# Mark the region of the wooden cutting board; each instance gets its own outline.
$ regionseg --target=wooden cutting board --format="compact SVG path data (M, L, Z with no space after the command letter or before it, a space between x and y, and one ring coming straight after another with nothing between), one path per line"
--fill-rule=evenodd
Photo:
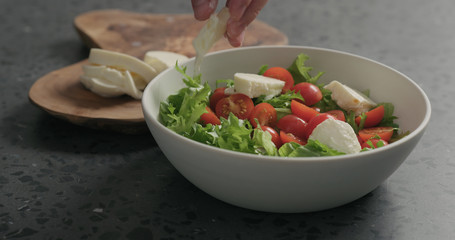
M85 13L76 17L73 25L84 43L90 48L100 48L125 53L142 58L147 51L155 50L172 51L192 57L196 54L191 43L205 23L194 20L193 14L143 14L118 10L101 10ZM68 121L75 124L92 128L131 134L135 134L147 132L147 127L142 113L141 102L126 96L111 98L103 98L85 89L79 81L83 65L87 63L87 59L72 65L51 72L38 79L33 85L28 93L30 101L54 116ZM278 30L256 19L248 28L244 42L244 46L270 45L284 45L288 43L287 37ZM212 51L231 48L226 39L222 39L213 46Z

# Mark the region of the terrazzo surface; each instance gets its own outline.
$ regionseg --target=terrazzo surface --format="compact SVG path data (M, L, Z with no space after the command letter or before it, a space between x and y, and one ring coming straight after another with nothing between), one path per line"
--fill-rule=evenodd
M379 61L394 68L412 78L429 96L432 106L432 119L422 140L400 168L387 180L372 192L358 200L337 208L319 212L296 214L282 214L258 212L232 206L211 197L194 186L175 170L163 154L150 134L134 136L86 129L55 118L28 102L28 90L37 79L47 73L86 58L88 52L71 25L75 16L91 10L113 8L148 13L191 13L190 1L174 0L165 1L73 0L10 1L0 0L0 228L0 239L185 239L455 239L455 163L451 153L455 145L454 130L455 56L454 3L449 0L426 1L422 0L304 0L270 1L258 18L279 29L289 37L289 44L329 48L353 53Z

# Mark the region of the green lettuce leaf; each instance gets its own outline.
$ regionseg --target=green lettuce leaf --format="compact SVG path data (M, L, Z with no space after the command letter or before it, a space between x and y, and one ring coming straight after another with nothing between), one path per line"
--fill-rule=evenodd
M316 140L309 139L307 144L303 146L298 144L294 142L285 143L278 151L280 156L289 157L308 157L329 156L344 155L345 153L340 152L333 149L324 144L323 144Z
M262 95L255 99L255 105L264 102L271 104L274 108L286 108L290 109L291 100L295 99L299 99L303 101L304 101L303 97L298 93L296 93L293 91L287 91L287 92L276 96L266 100L266 99L265 95Z
M248 153L255 153L254 144L251 138L251 134L253 130L251 125L248 120L242 120L237 118L234 114L230 113L227 119L221 117L221 125L215 129L218 136L217 141L217 146L221 148L236 151Z
M207 112L205 108L207 105L211 91L210 86L206 83L201 86L200 79L200 75L193 78L189 76L185 73L186 67L182 69L176 65L176 69L184 75L183 81L188 87L180 89L178 93L168 97L167 101L162 102L160 106L160 117L162 122L165 126L178 133L182 134L190 130L194 123L198 122L202 114Z
M305 66L305 61L309 59L309 56L305 55L306 54L300 53L296 58L292 64L288 67L288 71L292 74L295 84L302 82L307 82L311 83L316 84L317 80L323 75L323 72L319 72L315 77L311 76L310 72L313 68Z
M254 129L252 141L253 141L255 150L256 153L262 155L276 156L278 155L278 151L275 145L272 141L272 137L270 133L262 130L261 128L258 128Z

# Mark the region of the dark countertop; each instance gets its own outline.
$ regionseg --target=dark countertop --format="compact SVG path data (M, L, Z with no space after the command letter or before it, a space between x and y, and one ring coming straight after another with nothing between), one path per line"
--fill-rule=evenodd
M288 34L290 44L331 48L360 55L379 61L400 71L412 78L429 96L433 110L432 119L423 138L402 166L385 182L365 197L344 206L320 212L300 214L275 214L251 211L226 204L211 197L195 187L181 176L166 159L150 134L134 136L102 132L79 127L53 117L31 104L28 99L28 91L36 79L51 71L87 58L88 50L81 42L72 25L74 17L89 10L112 8L151 13L190 13L190 0L151 1L135 0L126 1L50 0L30 1L18 0L0 2L0 204L0 239L447 239L455 239L455 165L451 152L455 144L454 104L455 82L455 41L453 0L386 0L270 1L258 18Z

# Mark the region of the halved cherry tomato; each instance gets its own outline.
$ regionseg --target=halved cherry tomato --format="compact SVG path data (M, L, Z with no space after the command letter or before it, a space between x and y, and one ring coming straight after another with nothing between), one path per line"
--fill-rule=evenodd
M366 115L366 119L364 123L364 127L366 128L373 127L379 124L383 118L384 116L385 110L383 105L381 105L365 113ZM360 116L357 116L355 120L356 124L359 125L361 120Z
M285 82L285 84L282 90L282 93L286 92L290 90L294 84L294 80L291 73L286 69L281 67L273 67L266 70L263 75L264 76L273 78L278 79Z
M303 139L308 139L310 135L311 135L313 131L317 126L318 125L324 121L331 118L332 119L336 119L335 117L329 114L325 113L322 113L313 118L309 121L305 130L304 136Z
M292 100L291 103L291 112L295 115L307 122L309 122L311 119L321 113L312 108L307 106L306 105L295 100Z
M362 145L364 142L365 141L361 138L359 137L361 136L357 135L357 138L360 145Z
M376 136L376 135L380 137L382 139L389 142L393 134L394 128L392 127L372 127L370 128L365 128L359 131L358 136L364 141L366 141L371 138Z
M247 119L251 113L254 107L253 101L245 94L237 93L224 98L219 100L216 106L216 116L221 117L228 118L230 112L231 112L240 119Z
M342 121L346 121L345 115L344 115L343 111L339 110L331 110L326 112L324 112L333 116L337 119Z
M275 109L271 104L267 103L261 103L257 105L256 105L253 110L249 117L249 119L253 127L256 128L257 124L255 119L257 119L260 125L263 126L269 126L274 127L276 123L277 119L277 113Z
M304 140L295 136L291 133L287 133L283 131L280 131L280 137L282 144L284 144L290 142L295 142L301 145L306 145L307 142Z
M215 111L217 102L221 99L229 96L226 94L225 93L225 87L221 87L216 89L215 90L211 96L210 97L210 108L214 111Z
M209 124L216 125L220 125L221 123L220 119L216 116L214 112L207 106L206 109L208 112L201 115L200 120L203 124Z
M298 92L303 97L305 105L310 106L314 105L322 99L322 93L320 89L315 85L311 83L305 82L301 82L292 87L291 90L293 90L297 93Z
M285 132L287 133L291 133L295 136L299 138L303 138L304 136L305 130L307 123L303 120L295 115L291 114L290 115L286 115L284 116L278 121L277 126L280 130Z
M272 137L272 141L278 149L280 146L281 148L282 142L279 135L276 130L268 126L261 126L261 129L270 133Z
M377 148L378 147L378 143L381 141L382 142L382 146L384 146L388 145L388 142L382 139L368 139L370 140L366 141L362 144L361 145L362 150L364 148L373 148L370 146L370 142L372 144L374 148Z

